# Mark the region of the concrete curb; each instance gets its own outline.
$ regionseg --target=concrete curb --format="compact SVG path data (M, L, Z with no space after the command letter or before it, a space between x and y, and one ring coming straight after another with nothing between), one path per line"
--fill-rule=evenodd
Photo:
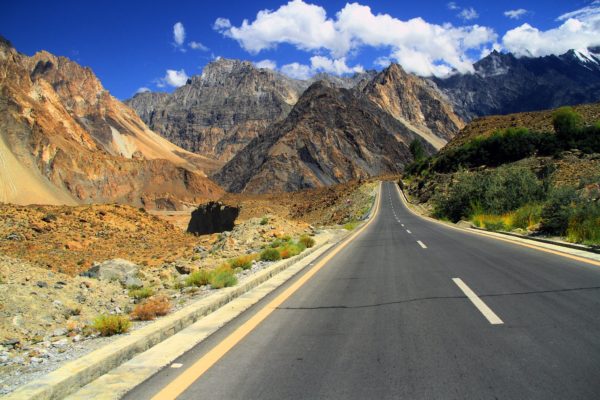
M59 399L63 398L129 360L136 355L145 351L170 337L176 333L191 325L201 318L220 308L271 278L306 257L330 243L331 239L328 240L289 259L278 262L257 273L242 284L221 290L214 294L199 300L183 308L148 325L122 337L107 345L68 363L31 383L22 386L3 398L7 400L36 399ZM347 234L340 239L344 240Z
M250 291L304 258L325 247L324 252L347 238L354 231L348 231L339 238L335 243L331 243L331 238L320 244L292 258L280 261L259 272L240 285L220 290L215 294L199 300L153 323L124 336L107 345L68 363L31 383L23 385L2 399L9 400L21 400L28 399L51 400L64 398L105 374L160 343L193 324L197 321ZM361 226L373 217L373 206L366 221L362 221ZM380 195L380 184L376 195Z
M528 240L569 248L581 251L586 251L598 254L600 254L600 248L595 248L584 245L577 244L559 241L555 241L555 240L537 237L528 236L510 232L500 231L492 231L482 228L474 227L469 228L471 229L486 232L491 232L508 236L510 236L526 240Z

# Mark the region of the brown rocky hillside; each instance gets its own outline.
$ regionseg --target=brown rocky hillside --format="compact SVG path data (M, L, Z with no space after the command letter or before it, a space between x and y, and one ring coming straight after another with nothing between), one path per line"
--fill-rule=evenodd
M121 202L153 208L177 208L187 203L195 203L220 196L223 191L206 176L205 172L218 168L219 163L181 149L149 130L133 111L110 95L91 71L63 57L57 57L43 50L31 57L18 53L6 40L0 39L0 161L0 201L21 204L70 204L100 202Z

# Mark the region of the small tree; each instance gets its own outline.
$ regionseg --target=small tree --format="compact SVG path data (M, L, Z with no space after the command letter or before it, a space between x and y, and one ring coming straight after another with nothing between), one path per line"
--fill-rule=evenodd
M415 139L409 144L409 149L412 155L415 162L422 161L425 157L425 151L423 145L419 139Z
M553 126L558 138L564 143L568 143L573 136L583 127L583 120L580 114L579 114L570 107L561 107L553 115Z

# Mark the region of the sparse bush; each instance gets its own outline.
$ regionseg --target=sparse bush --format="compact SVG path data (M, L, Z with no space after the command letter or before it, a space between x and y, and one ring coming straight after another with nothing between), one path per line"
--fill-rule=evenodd
M229 265L225 264L212 272L210 282L212 289L218 289L233 286L237 283L237 279L234 273Z
M507 165L490 171L476 172L461 171L455 175L455 180L450 186L447 193L436 194L433 199L436 216L449 218L453 223L464 217L472 216L476 211L484 213L499 215L516 209L525 204L538 201L544 197L543 185L530 170L522 167Z
M47 223L52 222L57 220L57 215L53 213L47 213L43 218L42 216L42 220Z
M99 332L101 336L112 336L112 335L125 333L130 329L131 323L128 317L122 315L118 315L102 314L94 319L92 326L95 330Z
M541 222L541 214L543 206L540 204L528 204L519 208L512 213L512 221L511 228L527 229Z
M572 107L561 107L553 113L553 126L557 136L561 141L567 143L572 140L572 136L576 134L583 126L583 120L580 114L574 111Z
M343 228L350 231L355 229L358 226L359 222L355 220L353 220L348 222L343 225Z
M166 296L160 295L162 296L156 296L149 298L140 304L135 307L131 314L132 318L137 320L146 321L155 319L158 316L163 316L168 314L171 309L171 304L169 300Z
M413 160L418 162L419 161L423 160L425 157L425 151L422 143L419 139L415 139L409 144L409 149L413 157Z
M600 245L600 204L592 201L581 201L572 211L569 219L567 231L567 240L577 243L583 243L593 245Z
M211 272L205 269L201 269L193 272L185 279L185 286L198 286L198 287L209 284L211 279Z
M280 253L277 249L271 248L267 248L260 253L260 259L263 261L276 261L280 259L281 259L281 257Z
M130 288L129 291L129 296L137 300L139 300L151 297L154 293L154 289L147 287L144 287L140 288Z
M550 234L561 235L565 235L569 225L569 220L571 216L573 208L573 204L577 198L577 194L574 188L565 186L563 187L555 188L550 191L548 198L543 207L541 214L542 221L541 230Z
M268 224L269 220L267 217L263 217L260 222L260 225L264 225Z
M303 235L299 238L299 242L307 248L312 248L315 244L315 240L309 236L307 235Z
M239 268L246 270L251 268L252 266L252 262L257 258L257 254L248 254L250 255L245 255L239 256L229 261L230 266L234 269Z

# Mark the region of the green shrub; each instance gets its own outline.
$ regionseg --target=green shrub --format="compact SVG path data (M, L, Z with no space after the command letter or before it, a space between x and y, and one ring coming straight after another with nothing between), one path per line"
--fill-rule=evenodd
M101 336L111 336L117 334L125 333L129 330L131 323L128 317L120 315L116 315L102 314L94 319L92 326L95 330L99 332Z
M281 259L281 257L280 253L277 249L271 248L267 248L260 253L260 259L264 261L276 261L280 259Z
M569 221L571 217L574 203L577 199L577 194L574 188L563 186L564 187L555 188L551 190L541 212L541 217L542 221L541 230L549 234L564 236L569 226Z
M490 230L493 231L506 231L507 227L503 221L499 220L500 221L486 221L484 224L485 228Z
M237 282L237 278L236 278L234 273L229 266L222 266L213 271L211 275L210 284L213 289L218 289L226 287L234 286Z
M572 107L561 107L553 113L553 126L557 136L562 142L567 142L571 141L573 135L575 135L583 127L583 120L580 114L574 111Z
M585 200L578 203L571 213L568 224L567 233L567 240L577 243L583 243L593 245L600 245L600 203Z
M515 228L526 229L537 224L541 221L542 204L528 204L519 208L512 213L512 224L511 228Z
M350 231L355 229L358 226L359 222L355 220L353 220L348 222L343 225L343 228Z
M303 235L299 238L299 242L307 248L312 248L315 244L315 240L309 236L307 235Z
M137 300L143 299L151 297L154 293L154 289L147 287L144 287L140 288L133 288L129 289L129 296Z
M434 213L437 217L447 218L455 222L463 218L467 218L474 214L477 208L479 213L487 213L499 215L516 209L528 203L536 202L542 199L544 195L543 185L529 169L512 165L506 165L493 170L477 172L461 171L455 174L453 183L449 187L447 193L438 193L433 197Z
M230 266L234 269L239 268L246 270L246 269L250 269L252 266L252 262L257 258L257 254L249 254L251 255L247 255L239 256L229 261Z
M422 143L419 139L415 139L409 144L409 149L413 157L414 162L415 161L420 161L424 159L425 157L425 150Z
M193 272L185 279L185 285L189 287L190 286L198 286L198 287L209 284L211 277L211 272L205 269L201 269Z
M269 221L270 220L266 217L263 217L260 222L260 225L266 225Z

